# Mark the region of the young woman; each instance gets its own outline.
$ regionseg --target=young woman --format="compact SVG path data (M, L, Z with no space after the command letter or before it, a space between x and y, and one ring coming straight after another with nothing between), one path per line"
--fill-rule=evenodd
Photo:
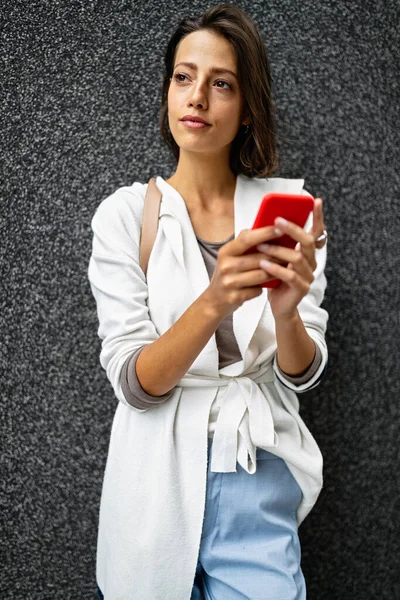
M325 288L326 235L320 198L305 229L279 218L274 226L251 230L262 197L269 191L306 194L304 180L270 177L277 169L270 67L263 43L254 23L237 6L226 4L213 7L200 17L182 20L167 47L160 129L178 161L170 178L155 177L162 196L157 234L145 276L138 263L143 207L147 184L138 183L120 189L101 202L92 220L93 246L88 275L97 306L101 344L100 361L119 401L113 423L101 501L97 561L98 593L107 600L304 600L306 593L300 562L298 527L315 503L322 486L322 456L315 441L299 415L298 393L312 388L320 382L328 360L324 336L328 315L321 305ZM286 233L297 242L294 251L267 242ZM279 287L267 290L260 285L274 278L282 279ZM254 245L259 251L243 254Z

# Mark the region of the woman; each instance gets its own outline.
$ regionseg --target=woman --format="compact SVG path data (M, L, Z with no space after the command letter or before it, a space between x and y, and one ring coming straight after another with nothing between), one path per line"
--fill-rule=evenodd
M324 270L326 255L322 200L317 198L307 231L290 222L277 220L274 226L250 230L262 198L269 191L306 194L303 180L271 178L277 167L269 65L262 40L253 22L237 6L225 4L214 7L197 19L184 19L172 36L167 49L160 130L177 158L176 171L166 180L158 176L155 181L162 195L158 231L145 276L138 263L144 197L148 185L137 182L119 190L101 202L92 220L93 244L88 277L96 300L102 344L100 359L119 401L112 428L101 501L96 575L101 596L108 600L236 600L303 600L306 596L297 528L315 503L322 486L322 459L318 446L299 415L298 393L316 386L322 378L327 362L325 333L328 315L320 306L326 285ZM297 242L295 250L266 243L285 232ZM267 290L261 284L275 278L282 279L279 287ZM255 245L259 252L243 254Z

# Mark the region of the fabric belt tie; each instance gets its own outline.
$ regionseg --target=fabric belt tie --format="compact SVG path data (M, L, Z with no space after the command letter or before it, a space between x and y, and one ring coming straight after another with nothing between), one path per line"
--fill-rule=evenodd
M187 374L178 382L176 386L189 387L195 386L204 387L228 387L224 393L215 428L212 447L211 472L236 472L236 465L237 461L249 474L256 473L256 447L267 449L278 445L278 437L275 431L269 400L263 393L257 384L276 381L272 366L268 365L264 371L242 376L231 376L221 375L217 378Z

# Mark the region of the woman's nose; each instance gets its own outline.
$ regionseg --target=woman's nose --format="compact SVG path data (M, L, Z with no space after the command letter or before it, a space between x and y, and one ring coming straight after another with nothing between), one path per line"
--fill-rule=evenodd
M190 99L190 104L191 106L195 106L203 109L207 107L207 98L206 93L204 89L204 86L198 85L196 86L195 86L192 92Z
M204 104L201 102L197 102L192 100L190 103L190 106L199 107L197 108L202 108L202 109L204 108Z

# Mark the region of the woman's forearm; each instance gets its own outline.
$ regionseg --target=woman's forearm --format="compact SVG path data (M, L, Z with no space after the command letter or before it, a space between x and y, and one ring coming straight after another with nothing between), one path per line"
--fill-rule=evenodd
M277 362L281 370L289 375L298 375L305 371L311 364L315 355L315 343L308 334L297 310L293 317L275 320L277 344Z
M156 396L160 396L170 391L187 372L218 327L223 319L208 302L204 295L200 295L171 327L162 335L158 339L144 347L139 356L136 363L136 371L137 377L143 389L149 394Z
M186 373L205 346L224 318L207 302L206 296L201 295L161 337L149 344L141 352L136 363L136 371L137 377L143 389L149 394L156 396L161 396L171 390ZM277 344L277 361L281 370L289 375L297 375L305 371L313 361L315 354L315 344L308 334L297 310L295 315L289 319L275 320Z

